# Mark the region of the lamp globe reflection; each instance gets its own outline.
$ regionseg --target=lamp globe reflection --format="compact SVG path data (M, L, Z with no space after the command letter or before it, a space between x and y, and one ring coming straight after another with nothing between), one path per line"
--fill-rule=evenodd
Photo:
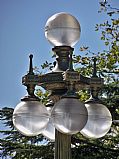
M55 140L55 128L52 122L52 119L50 118L48 123L45 129L42 133L42 135L49 139L53 141ZM50 116L51 116L51 107L46 107L48 111Z
M107 107L102 104L98 103L98 101L96 102L92 100L94 99L91 99L87 101L85 105L88 111L88 120L85 126L85 127L79 132L83 135L89 138L100 138L104 136L110 129L112 123L112 119L111 114Z
M38 101L21 101L15 108L13 114L13 123L17 130L23 134L23 135L30 136L35 136L41 133L45 128L46 127L49 120L49 115L47 110L43 104Z
M51 115L54 125L56 129L63 133L70 134L75 134L81 130L85 125L87 121L88 116L86 107L85 106L85 105L76 98L67 98L65 97L58 101L54 106L52 110Z
M45 35L49 42L54 46L73 46L78 42L80 35L81 30L80 25L76 18L73 16L67 13L58 13L50 17L46 23L45 28Z

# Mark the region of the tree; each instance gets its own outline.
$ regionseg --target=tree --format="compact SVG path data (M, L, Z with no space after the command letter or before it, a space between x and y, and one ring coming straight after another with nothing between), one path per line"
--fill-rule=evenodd
M119 13L119 9L111 7L111 5L109 5L107 1L102 1L104 2L100 2L101 9L99 12L105 11L110 18L109 20L101 24L96 24L96 31L100 32L101 34L101 40L103 40L105 45L106 45L106 49L101 52L97 53L92 53L89 49L88 47L81 47L80 50L85 52L85 56L83 57L74 55L74 61L77 65L77 63L82 64L82 67L78 68L78 69L82 74L87 75L91 75L92 70L90 69L92 68L91 55L97 57L98 64L97 65L98 72L99 76L101 76L105 79L105 83L103 88L102 91L103 95L102 99L105 105L108 107L112 114L113 119L119 119L119 18L118 20L116 14ZM73 150L74 156L75 159L81 158L82 159L93 159L91 158L100 159L100 158L107 159L117 159L119 156L119 124L114 122L108 134L104 137L100 139L94 140L89 139L89 140L86 139L79 134L78 135L73 137L72 141L73 141L75 146L74 146ZM80 95L83 101L86 97L85 93L86 95L85 89L83 94L82 95L83 90Z
M4 135L2 137L0 140L0 157L3 159L9 157L13 158L14 159L34 159L32 158L52 159L53 157L53 149L54 145L52 142L48 142L42 135L39 135L35 137L28 137L24 136L21 134L16 130L14 128L12 121L13 108L10 108L6 107L1 110L0 111L0 120L2 121L6 128L6 130L1 130L0 133Z

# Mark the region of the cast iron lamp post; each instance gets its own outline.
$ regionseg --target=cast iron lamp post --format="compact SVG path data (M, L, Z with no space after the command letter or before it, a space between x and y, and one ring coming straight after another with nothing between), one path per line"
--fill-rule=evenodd
M85 136L92 138L98 138L104 136L109 130L111 126L112 120L111 115L109 111L101 102L98 98L98 93L101 88L104 80L96 75L96 60L94 57L94 63L93 74L91 78L83 77L78 71L74 71L72 62L73 46L78 42L80 35L81 30L80 25L76 18L69 14L65 13L58 13L49 18L46 24L45 29L45 35L49 42L54 45L53 51L55 52L56 56L56 64L52 70L53 71L42 75L38 75L34 74L33 70L32 61L33 55L30 55L30 62L29 71L27 75L22 78L22 84L26 86L27 88L28 95L24 97L21 101L16 107L13 114L13 121L14 125L18 131L25 135L29 136L33 136L37 135L41 133L47 137L55 140L55 159L71 159L71 135L80 132ZM50 96L51 104L49 104L53 106L52 110L48 111L44 105L40 102L38 97L36 97L34 93L36 85L40 86L47 90L51 92ZM83 88L90 88L91 96L89 100L85 104L80 101L77 96L76 92L77 92ZM55 131L55 137L53 136Z

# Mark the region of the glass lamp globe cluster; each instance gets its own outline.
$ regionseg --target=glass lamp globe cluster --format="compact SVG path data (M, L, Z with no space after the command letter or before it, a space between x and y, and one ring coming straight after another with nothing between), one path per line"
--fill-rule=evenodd
M55 140L55 128L62 133L73 135L79 132L85 136L89 138L99 138L104 136L109 130L111 126L112 122L112 118L110 113L106 106L102 104L94 97L83 103L78 99L76 95L71 92L74 91L69 89L70 95L67 93L57 102L55 103L53 107L45 107L34 94L35 84L27 84L27 90L31 90L28 92L28 96L22 99L21 103L18 104L14 110L13 115L13 123L15 127L18 131L24 135L29 136L35 136L39 134L42 134L49 139ZM45 35L48 40L52 45L57 46L74 46L78 42L80 35L81 30L80 25L76 18L70 14L64 13L58 13L49 18L45 26ZM32 57L30 54L30 66L29 70L28 77L34 76L32 65ZM70 73L70 68L69 71ZM29 88L30 85L30 89Z

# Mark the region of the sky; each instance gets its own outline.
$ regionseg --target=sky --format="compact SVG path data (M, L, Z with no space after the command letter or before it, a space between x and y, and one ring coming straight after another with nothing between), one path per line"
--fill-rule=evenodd
M104 22L104 20L108 17L104 14L98 14L99 6L99 0L58 0L42 0L44 1L38 0L0 0L0 90L1 88L0 95L0 108L7 106L8 107L15 107L19 103L21 98L26 94L26 87L22 86L21 79L28 71L29 57L30 52L35 56L33 60L34 66L40 67L41 64L47 60L52 62L51 55L51 51L52 47L49 43L45 37L44 33L44 29L46 22L51 15L61 12L65 12L69 13L77 18L80 23L81 27L81 34L79 42L75 46L75 53L80 54L79 48L83 45L89 46L91 51L96 52L100 51L103 47L103 43L100 39L99 33L95 32L95 24ZM113 0L114 5L119 5L119 0Z

